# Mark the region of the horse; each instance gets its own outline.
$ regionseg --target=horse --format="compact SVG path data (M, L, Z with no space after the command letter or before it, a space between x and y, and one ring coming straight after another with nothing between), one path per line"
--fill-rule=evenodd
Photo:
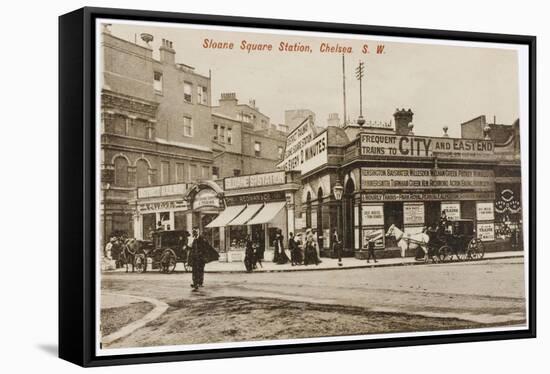
M122 245L122 250L120 254L119 259L120 263L126 267L126 272L130 271L129 270L129 263L132 267L132 272L134 272L134 268L135 256L138 252L140 248L139 242L136 239L132 238L126 240Z
M429 259L428 258L428 248L427 246L430 239L428 235L425 232L413 234L408 234L401 230L393 224L388 228L388 229L385 235L387 237L394 236L397 243L401 250L401 257L404 258L407 249L416 249L420 247L425 253L425 260Z

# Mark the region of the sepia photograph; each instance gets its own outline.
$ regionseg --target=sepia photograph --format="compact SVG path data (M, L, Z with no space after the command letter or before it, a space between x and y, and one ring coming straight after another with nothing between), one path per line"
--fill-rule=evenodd
M519 45L390 36L137 21L104 18L95 20L96 207L95 212L95 327L97 356L378 339L529 330L529 114L527 49Z

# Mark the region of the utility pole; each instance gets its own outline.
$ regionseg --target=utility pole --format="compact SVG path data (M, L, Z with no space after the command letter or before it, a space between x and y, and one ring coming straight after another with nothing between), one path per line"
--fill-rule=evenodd
M365 120L363 116L362 105L362 80L364 76L365 70L365 66L364 62L360 61L358 66L356 69L356 78L359 80L360 88L359 98L360 102L360 114L358 118L357 122L361 127L365 124Z
M343 83L343 125L345 126L347 123L347 114L346 95L346 86L345 67L345 55L343 52L342 57L342 63Z

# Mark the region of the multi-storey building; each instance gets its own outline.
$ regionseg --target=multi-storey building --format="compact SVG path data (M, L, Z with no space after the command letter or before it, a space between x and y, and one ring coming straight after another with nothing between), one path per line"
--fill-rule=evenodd
M214 158L213 175L218 178L265 172L274 170L282 158L286 141L286 133L270 123L270 118L260 112L253 99L247 104L239 104L235 93L222 93L219 101L219 105L212 108L212 117L214 152Z
M176 53L170 40L163 40L159 52L160 59L153 58L153 51L149 44L153 37L148 34L142 34L143 43L139 44L123 40L105 29L102 35L101 54L103 66L101 78L101 103L102 121L101 144L102 190L102 215L103 237L107 238L114 234L124 233L132 237L135 233L133 219L135 208L130 202L135 196L136 188L150 186L189 182L199 179L210 179L212 174L212 152L211 140L213 132L211 122L210 77L199 73L192 67L176 62ZM165 217L153 212L142 216L141 228L155 228L159 221L165 226L176 221L173 217Z

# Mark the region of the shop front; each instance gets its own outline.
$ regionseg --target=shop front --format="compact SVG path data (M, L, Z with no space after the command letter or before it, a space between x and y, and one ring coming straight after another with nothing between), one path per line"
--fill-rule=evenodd
M436 229L442 215L448 220L473 219L477 238L492 244L495 239L495 161L492 142L488 140L478 140L390 135L361 133L349 145L339 176L344 182L344 195L342 200L344 247L356 251L364 251L370 241L374 241L376 249L391 249L397 246L396 238L384 235L393 224L407 234L415 234L431 228Z
M288 182L284 170L276 172L225 178L224 183L224 199L226 208L218 217L209 224L207 228L219 231L224 238L225 245L220 247L222 254L219 261L242 261L244 257L246 239L249 235L251 240L258 245L265 261L273 261L273 245L278 231L283 235L285 244L288 238L289 221L287 217L291 216L293 221L293 209L292 204L287 204L288 198L292 191L298 189L297 185Z
M153 231L160 230L170 231L175 230L186 230L191 233L193 227L198 227L201 231L203 236L217 249L220 245L221 240L218 233L207 228L208 224L217 217L222 208L220 197L223 191L220 186L210 180L193 184L184 183L138 188L135 201L134 227L135 237L140 240L151 240Z

